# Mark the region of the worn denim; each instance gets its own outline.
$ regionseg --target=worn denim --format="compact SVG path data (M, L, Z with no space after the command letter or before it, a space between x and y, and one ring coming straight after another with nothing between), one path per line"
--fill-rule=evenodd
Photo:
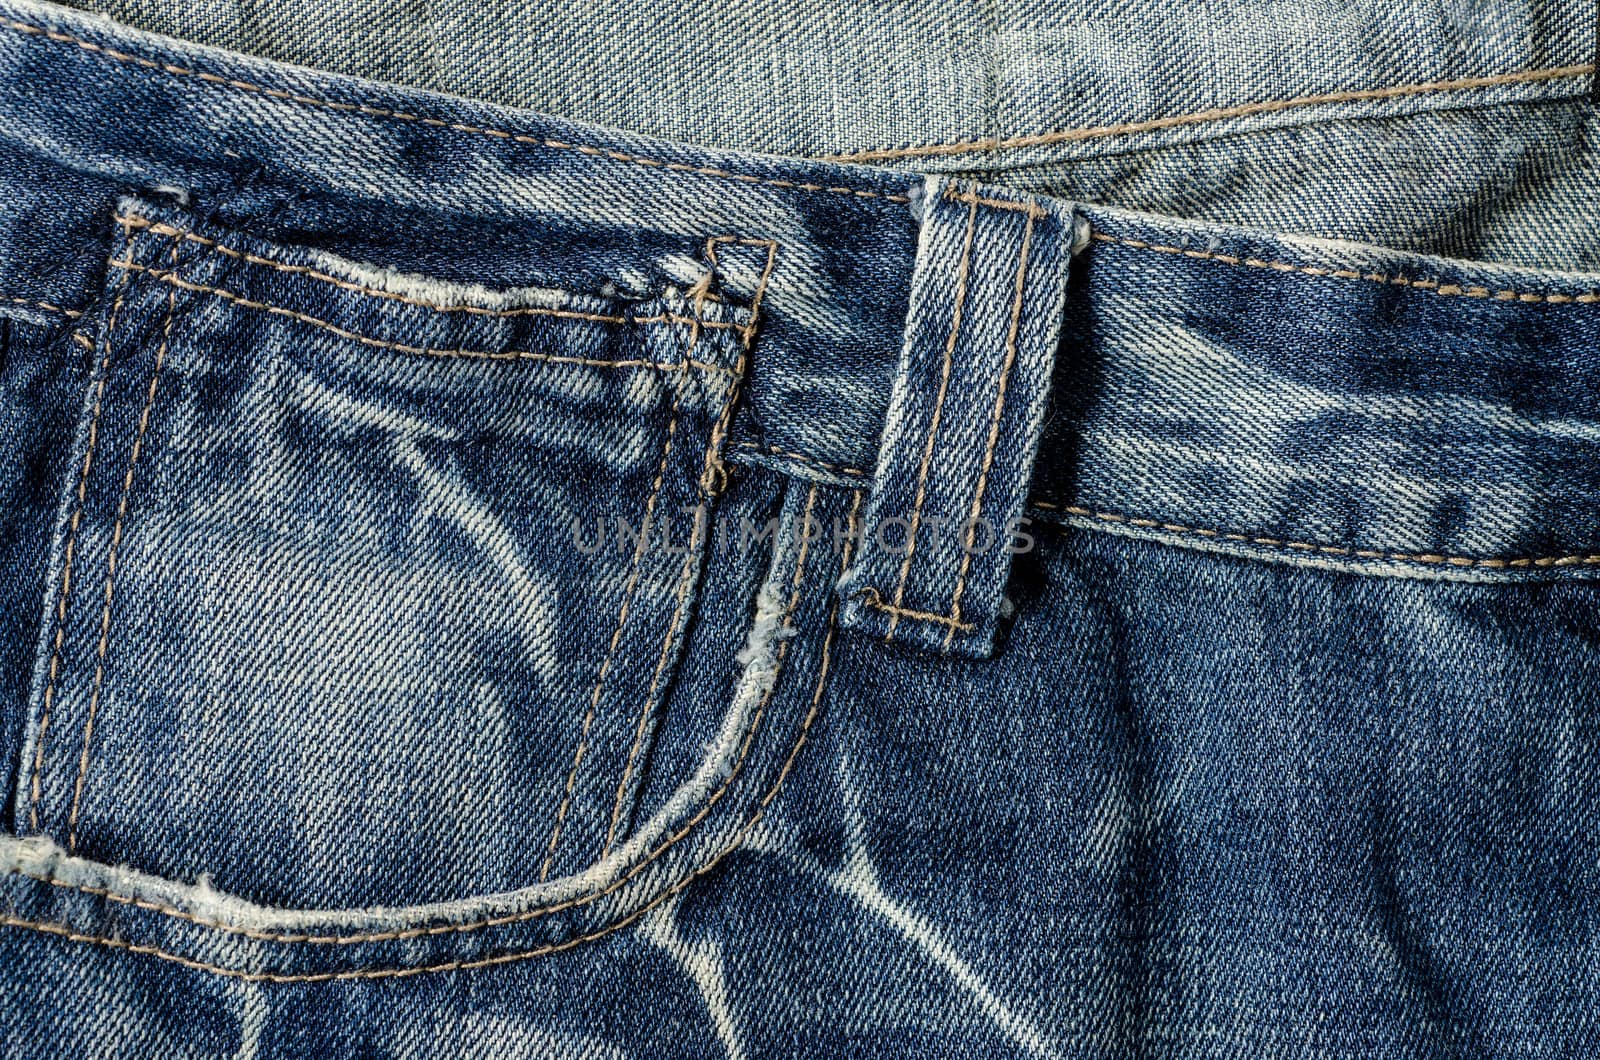
M270 3L224 3L217 0L70 0L134 26L285 62L456 94L681 141L797 155L836 155L936 169L1001 171L1037 163L1335 121L1567 99L1585 93L1586 65L1593 61L1594 6L1581 0L1354 0L1336 5L1284 0L1215 0L1202 6L1153 0L873 0L869 3L730 4L716 0L591 0L582 4L520 0L274 0Z
M1576 73L1524 79L1523 125L1436 111L1169 144L984 176L919 156L877 168L681 144L182 43L32 0L0 3L0 760L8 764L0 866L0 1049L6 1056L1587 1056L1600 1034L1600 287L1588 147L1560 146L1560 129L1589 130ZM1367 200L1391 160L1438 131L1460 185ZM1572 27L1539 39L1507 32L1507 63L1593 43ZM1272 187L1270 167L1311 143L1335 144Z

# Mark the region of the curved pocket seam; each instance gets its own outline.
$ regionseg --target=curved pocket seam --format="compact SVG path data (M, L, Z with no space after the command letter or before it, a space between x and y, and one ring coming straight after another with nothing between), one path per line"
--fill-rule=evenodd
M794 742L776 777L751 814L722 849L638 909L594 931L542 947L479 958L408 967L349 969L324 973L288 974L243 971L201 961L155 947L106 936L78 933L65 926L0 915L0 926L17 927L159 958L191 968L248 981L281 982L311 982L363 978L402 978L425 973L490 967L569 949L621 930L713 869L743 844L786 783L820 713L830 668L832 647L836 633L838 604L834 601L819 655L819 672L809 706ZM56 887L72 890L227 933L267 942L341 945L453 934L524 921L594 902L620 889L666 851L694 831L733 784L746 761L764 713L779 683L775 676L747 728L739 756L724 781L689 822L616 881L588 895L536 909L470 923L345 936L315 936L265 932L201 918L170 905L114 894L110 890L26 873L16 874ZM804 555L797 559L797 575L783 622L787 628L799 595ZM781 675L791 638L780 640L776 668ZM857 489L849 517L852 527L859 511L862 495ZM840 576L849 563L853 547L841 549ZM808 505L818 487L812 484Z
M749 323L738 330L742 348L710 431L697 484L698 498L693 533L674 589L674 610L666 626L656 666L635 723L635 733L614 798L601 856L609 856L621 814L625 789L632 775L643 741L649 712L670 656L675 632L686 604L706 507L726 475L719 458L754 340L762 300L776 262L777 242L722 234L707 238L704 254L712 270L705 279L709 283L720 266L716 248L724 242L765 248L767 258L752 296ZM558 849L580 766L585 758L602 694L637 590L641 560L647 544L649 527L663 484L680 416L680 390L674 385L668 429L645 511L613 632L581 723L579 739L539 873L539 883L545 882ZM691 364L702 332L694 326L680 364ZM703 283L696 297L696 305L709 294Z
M638 711L633 740L614 794L612 809L601 853L602 860L609 855L615 840L627 786L632 778L644 740L650 709L668 663L673 642L673 632L677 627L687 601L694 549L704 543L699 540L709 502L725 480L727 472L720 462L720 453L730 425L739 386L744 376L760 319L761 304L774 269L779 246L775 241L725 235L708 238L704 252L714 274L720 266L716 247L723 243L764 248L766 259L751 298L749 322L739 330L742 350L709 439L699 483L700 500L696 510L694 535L685 558L676 590L674 612L669 622L649 688ZM808 515L815 496L814 490L808 497ZM690 353L700 334L695 331L690 347Z
M197 917L175 907L110 893L105 889L24 873L16 873L54 886L67 888L208 927L260 940L291 943L349 944L440 935L514 923L578 907L615 892L697 828L738 777L752 749L755 735L776 689L776 679L764 695L745 732L739 754L727 777L686 824L610 885L589 894L541 908L465 924L343 936L316 936L257 931ZM706 448L700 484L704 497L708 483L715 481L718 448L726 438L742 376L747 366L759 304L774 266L778 245L771 241L722 236L708 240L708 255L715 264L714 245L719 242L739 242L764 247L768 256L751 304L751 324L739 329L744 348L733 369L709 366L715 372L730 377ZM142 271L168 280L170 288L161 350L157 354L139 431L118 511L125 510L133 465L137 461L139 445L153 408L159 374L176 311L176 290L199 285L174 282L176 269L158 270L123 259L113 259L112 264L124 267L124 285L132 271ZM793 589L784 620L786 627L798 601L808 539L798 557ZM669 365L640 361L640 365L676 371L700 365L689 357L700 335L695 331L682 360ZM77 795L81 797L93 720L92 711L85 730L84 758L80 760ZM789 648L787 638L777 647L779 673ZM817 487L813 483L807 507L814 500ZM625 366L625 362L600 362L608 366ZM173 238L174 259L181 243ZM681 582L679 588L680 611L684 595ZM114 572L115 553L107 563ZM674 417L678 391L674 390ZM112 331L108 325L107 350ZM28 926L20 921L12 926Z
M707 261L716 269L715 245L720 242L748 242L768 247L768 261L753 299L749 324L665 315L649 318L582 316L605 322L689 325L692 334L681 358L669 363L638 359L604 360L525 351L438 350L363 336L323 320L276 305L251 300L223 288L193 282L180 277L179 251L186 240L204 245L209 251L334 282L334 278L236 250L185 230L125 212L116 216L128 243L107 264L121 270L121 285L108 322L102 366L90 428L90 441L78 488L79 497L70 526L57 612L57 643L53 646L38 737L30 768L30 819L38 829L38 793L42 787L46 736L58 681L70 585L73 546L83 511L83 496L93 460L113 340L130 278L136 271L168 285L168 298L161 336L115 514L106 566L104 602L94 654L95 666L66 826L68 853L76 852L78 824L107 663L116 569L134 475L153 413L161 371L169 349L179 290L214 296L235 304L321 327L345 339L405 352L498 359L514 359L610 368L641 368L673 373L696 369L708 376L727 378L722 404L714 421L699 482L702 491L711 479L745 368L759 304L775 260L776 242L715 235L706 241ZM744 346L734 368L693 358L704 325L735 330ZM165 269L133 261L133 247L146 230L170 241L170 263ZM679 417L679 387L674 384L671 422L647 512L659 495ZM571 783L584 752L580 745L550 845L553 854L570 799ZM620 621L605 662L613 657L622 628ZM636 553L628 595L638 580L638 558ZM548 856L538 879L545 881L550 861ZM573 315L531 307L543 315ZM591 714L583 727L586 740Z
M548 841L539 876L540 884L546 881L555 856L571 804L577 776L586 754L606 679L609 675L636 593L640 577L641 561L647 546L650 526L666 475L675 436L680 420L680 389L673 385L669 423L632 558L630 570L606 654L601 663L580 728L577 745ZM692 567L686 556L676 591L680 611ZM676 610L673 617L667 624L662 652L664 659L679 615ZM694 332L682 360L688 362L700 336ZM717 438L713 434L705 458L710 461ZM731 398L734 386L730 383L723 398L725 402ZM653 679L649 695L653 697L656 685Z

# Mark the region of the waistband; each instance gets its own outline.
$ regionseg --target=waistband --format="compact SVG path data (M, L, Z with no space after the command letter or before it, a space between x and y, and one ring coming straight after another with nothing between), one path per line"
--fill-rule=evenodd
M949 516L1025 509L1032 517L1240 556L1380 574L1496 581L1588 576L1600 566L1600 276L1439 260L1372 247L1161 218L899 171L687 147L524 112L296 68L142 33L50 4L2 0L0 21L0 309L41 325L69 324L102 277L115 202L126 193L166 193L199 205L220 224L404 271L495 287L527 283L528 246L567 255L570 270L624 290L693 282L711 250L729 294L758 309L747 382L727 437L729 459L868 493L868 521L904 519L942 497ZM1004 600L1004 573L954 548L858 567L844 587L855 623L942 649L984 653Z
M904 162L921 169L991 170L1318 121L1564 98L1586 95L1594 53L1594 10L1585 0L1497 0L1493 3L1441 3L1436 0L1351 0L1333 5L1290 0L1216 0L1200 5L1147 0L944 0L844 5L820 0L731 6L721 0L612 0L574 5L483 0L462 13L440 8L416 14L387 0L276 0L270 5L220 5L181 0L71 0L72 5L121 17L146 30L357 76L403 83L696 143L789 154Z

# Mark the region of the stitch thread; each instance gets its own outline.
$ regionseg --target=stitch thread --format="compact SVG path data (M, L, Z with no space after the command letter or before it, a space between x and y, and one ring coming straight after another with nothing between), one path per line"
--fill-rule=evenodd
M139 228L202 245L219 254L293 275L301 275L349 291L446 313L461 313L498 318L525 316L543 316L627 325L696 323L703 327L732 329L740 326L724 321L707 321L666 313L645 317L594 313L545 307L522 307L494 309L470 305L448 305L367 286L306 266L298 266L242 251L207 237L135 214L116 216L117 221L129 227Z
M747 347L752 343L759 320L760 306L775 265L778 244L774 240L741 237L732 235L722 235L707 239L705 254L713 269L721 268L716 251L716 245L723 243L763 247L767 252L766 261L751 299L750 321L739 330L744 343Z
M676 590L674 612L668 624L651 682L640 708L633 741L614 796L613 807L601 856L608 856L614 841L626 787L630 779L642 746L650 706L659 687L670 653L673 632L676 628L687 600L693 557L701 542L701 528L710 495L707 490L707 481L712 472L715 454L721 439L714 428L708 443L702 474L698 483L702 499L696 509L695 526L680 572ZM718 417L718 423L733 405L737 378L730 382L723 397L723 410ZM741 355L738 370L741 376L746 362Z
M570 806L578 771L587 751L589 739L604 685L622 635L640 577L641 561L647 548L650 524L663 484L680 416L679 389L673 384L669 424L658 466L646 504L628 577L607 653L601 664L581 726L580 736L549 840L539 876L541 884L547 878ZM698 332L694 332L682 357L686 362L692 354Z
M608 856L615 840L616 830L620 820L625 791L641 749L650 707L669 658L671 642L670 631L676 627L687 599L687 589L689 582L691 552L686 554L676 596L675 610L668 628L668 636L663 642L651 683L637 719L634 738L622 775L615 792L612 812L601 857ZM806 556L810 543L809 536L804 535L796 566L796 577L792 585L791 610L794 596L799 591L799 578L804 569ZM816 495L816 485L812 484L801 526L808 526ZM696 531L690 546L691 550L699 544L699 514L705 510L703 503L697 510Z
M419 114L361 104L342 103L271 88L126 53L64 33L1 17L0 26L21 33L39 36L57 43L70 44L120 63L133 64L173 76L192 77L212 86L224 86L292 103L389 120L411 122L450 131L559 150L680 173L693 174L807 192L822 192L902 203L910 202L907 195L752 176L714 168L683 163L670 163L618 151L427 117Z
M148 429L158 389L160 375L170 344L172 323L175 315L177 288L171 288L160 342L155 357L147 392L123 481L108 552L104 590L104 601L101 616L92 689L82 737L82 746L68 821L68 852L76 851L77 826L85 780L89 763L94 724L103 689L109 640L117 561L136 468ZM173 241L171 251L171 264L176 267L180 243Z
M864 605L891 614L891 620L902 617L914 619L947 626L963 631L969 631L976 627L971 623L963 622L956 617L902 607L884 602L877 590L869 587L861 590L856 595Z
M1214 539L1350 558L1386 560L1468 568L1513 569L1600 565L1600 554L1506 558L1485 558L1433 553L1415 553L1351 548L1208 529L1074 506L1036 500L1031 502L1032 507L1078 517L1183 535L1192 535Z
M625 792L642 746L650 710L671 653L672 633L677 627L687 600L687 591L691 582L692 558L700 543L699 526L705 507L702 503L696 510L696 525L681 568L676 589L674 610L666 629L657 663L637 717L634 736L619 783L614 794L613 806L601 854L602 859L610 855L621 815Z
M701 867L690 872L638 910L594 932L538 948L465 961L460 960L408 968L353 969L339 972L292 974L247 972L196 960L155 947L131 943L126 940L75 932L63 925L40 923L0 913L0 925L24 928L62 937L70 941L85 942L163 959L185 967L247 981L282 982L315 982L342 979L403 978L425 973L471 969L510 963L564 950L601 938L625 927L691 885L696 880L710 872L744 843L786 783L821 711L821 704L831 666L831 651L837 627L837 602L832 611L820 651L818 676L809 707L792 746L778 774L749 817L726 846ZM842 549L841 575L849 563L851 548ZM852 525L862 497L857 490L850 517ZM786 638L779 646L779 667L789 642ZM168 914L191 920L196 919L172 909ZM219 923L214 925L244 934L251 933ZM43 879L44 883L72 887L57 880ZM80 887L74 888L94 893L100 889ZM792 596L786 626L796 597ZM124 902L133 901L119 896L108 896ZM770 688L762 706L772 697Z
M902 610L905 586L912 562L923 505L925 501L928 475L944 404L947 397L955 350L962 320L969 276L978 202L970 201L962 254L958 267L957 285L951 324L944 351L939 386L922 457L908 531L906 552L899 573L893 604L879 607L891 615L885 637L886 644L892 642ZM873 590L873 598L879 595Z
M974 204L979 204L1003 210L1025 213L1030 219L1040 219L1048 216L1048 212L1035 204L980 196L971 191L961 191L954 187L948 187L944 194L947 199Z
M64 308L47 302L12 296L5 296L3 300L12 304L42 309L64 316L70 319L76 319L82 316L82 311Z
M727 482L727 471L720 458L721 447L731 425L739 386L744 374L760 316L762 301L775 266L778 245L775 241L723 236L708 240L705 252L714 270L718 268L715 246L720 242L735 242L745 245L766 247L767 258L752 296L749 323L741 332L743 352L738 360L722 410L713 426L708 447L707 461L701 477L701 488L710 498L719 495Z
M1005 355L998 383L996 399L991 414L986 449L968 521L970 526L975 526L980 514L997 446L1001 421L1008 396L1009 379L1016 360L1018 335L1034 226L1037 214L1030 212L1027 216L1020 248L1014 298L1006 341ZM972 560L972 550L963 548L963 555L949 611L953 624L948 626L943 648L948 652L961 618L960 606ZM968 544L972 544L970 530Z
M679 416L679 391L674 386L670 426L636 546L632 568L607 655L602 664L582 727L582 732L540 875L540 883L546 879L558 844L564 820L569 809L577 772L586 751L602 688L621 636L639 576L639 564L647 542L648 527L663 481ZM732 404L738 381L746 367L746 357L741 355L728 384L717 423L721 422ZM720 440L714 427L707 447L705 462L707 466L701 477L702 488ZM687 555L677 589L678 607L682 607L689 571L689 563ZM692 330L689 344L682 361L689 363L700 333L697 328ZM661 654L665 659L677 618L677 613L668 627ZM713 245L717 238L731 241L739 237L716 237L707 243L707 254L714 269L716 263ZM630 771L640 742L637 738L628 763ZM660 670L659 666L648 695L653 697ZM760 296L759 289L752 306L752 321ZM609 829L605 848L608 853L612 836ZM614 831L617 815L615 808L610 827ZM769 273L771 252L777 244L769 246ZM620 807L621 786L616 807Z
M706 458L699 481L700 490L709 498L716 497L726 488L728 472L720 457L722 444L728 432L738 392L739 383L748 365L749 352L743 352L737 360L734 374L729 382L722 409L713 425L709 438Z
M220 253L285 272L305 275L352 291L443 312L458 312L496 317L540 315L618 324L697 324L702 327L753 331L754 319L746 326L723 321L707 321L667 313L643 318L537 307L522 307L499 310L467 305L445 305L356 284L305 266L295 266L240 251L204 237L134 215L120 215L115 219L130 227L143 227L205 245ZM1560 304L1600 302L1600 292L1587 292L1576 295L1536 293L1449 284L1390 275L1294 264L1275 260L1247 258L1177 246L1159 244L1097 232L1090 237L1097 241L1230 264L1338 278L1359 279L1432 291L1436 293L1508 301ZM954 200L1025 212L1040 219L1048 214L1037 206L981 197L948 189L945 195ZM76 318L82 311L62 309L47 303L11 299ZM722 236L712 242L738 242L757 245L771 245L771 241Z
M699 484L702 500L696 511L695 530L683 563L675 596L674 613L667 627L656 667L638 716L635 734L616 792L601 856L608 856L614 841L626 787L631 778L642 744L650 707L669 658L673 632L686 604L693 552L699 547L700 528L707 501L716 495L727 480L727 473L719 458L721 445L726 435L736 401L739 383L745 372L763 297L774 266L778 244L774 241L726 235L708 238L704 253L713 270L706 276L708 282L719 267L715 245L726 242L763 247L767 250L766 262L751 300L750 324L740 332L744 351L739 358L734 373L727 386L721 409L710 434Z
M859 477L867 477L870 473L864 470L843 465L833 464L775 446L762 444L750 441L735 442L737 448L766 453L786 458L793 461L819 469L841 474Z
M92 895L110 901L255 940L282 943L330 944L337 945L400 940L466 932L521 922L581 906L610 895L628 883L666 851L690 834L729 790L743 768L765 712L775 692L792 638L782 637L777 650L773 679L746 730L738 756L721 784L688 822L616 881L601 890L541 908L486 919L470 923L341 936L325 936L272 932L239 927L226 922L202 918L173 906L117 894L105 889L22 872L13 873L45 884ZM811 711L802 726L801 745L820 704L820 689L814 694ZM788 630L797 597L792 593L782 624ZM793 751L770 795L775 795L798 750ZM847 567L853 551L850 541L842 551L841 572ZM850 517L852 525L862 497L858 489ZM830 635L836 627L837 604L829 624Z
M46 741L61 664L73 564L76 550L76 540L86 501L87 484L98 441L98 429L102 412L113 339L131 273L125 269L121 272L117 295L110 312L87 437L86 451L80 472L75 507L69 522L63 554L63 570L56 611L56 624L30 779L30 828L36 833L40 831L39 805L41 797L43 762ZM135 237L125 229L124 236L132 243Z
M1527 303L1568 304L1584 304L1600 302L1600 292L1589 292L1573 295L1554 293L1533 293L1504 289L1496 290L1480 286L1465 286L1354 270L1302 265L1276 260L1235 256L1222 253L1154 243L1097 232L1091 235L1092 240L1143 250L1217 262L1222 264L1297 273L1320 277L1354 279L1422 290L1435 294Z
M182 279L171 272L118 259L114 264L142 272L179 289L213 295L243 307L262 311L321 328L342 338L373 347L426 356L494 360L525 360L603 368L648 368L666 372L679 371L692 367L707 373L732 374L731 369L706 362L690 360L666 364L644 360L605 360L518 350L494 351L424 347L378 339L356 333L320 319L275 305L251 300L226 289L193 283Z
M823 160L854 162L912 157L947 155L1013 149L1139 133L1227 119L1272 113L1310 106L1387 99L1587 76L1595 72L1592 63L1359 90L1345 90L1214 108L1186 114L1109 125L1060 130L1005 139L995 138L838 153L822 156Z

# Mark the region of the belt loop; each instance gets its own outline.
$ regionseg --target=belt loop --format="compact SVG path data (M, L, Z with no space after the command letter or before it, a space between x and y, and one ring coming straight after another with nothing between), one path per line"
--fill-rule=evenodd
M1014 536L1027 500L1059 338L1070 258L1088 232L1066 203L934 177L927 179L905 337L861 530L859 557L841 584L843 625L897 643L977 658L992 654L1014 551Z

